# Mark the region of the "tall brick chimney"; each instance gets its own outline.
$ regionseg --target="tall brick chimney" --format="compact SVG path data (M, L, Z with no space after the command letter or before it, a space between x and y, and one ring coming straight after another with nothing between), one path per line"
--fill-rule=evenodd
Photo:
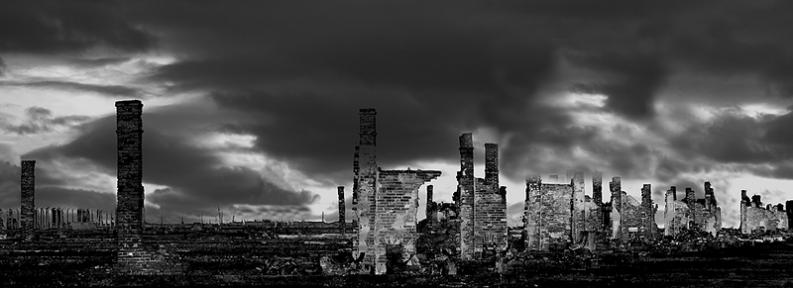
M788 218L788 230L792 230L793 232L793 200L787 200L785 204L785 208L786 214Z
M460 251L462 260L472 260L474 252L474 225L475 221L474 216L474 175L473 148L472 133L464 133L459 138L461 162L461 169L458 174L458 188L460 192L460 203L459 207L460 211Z
M346 219L345 218L345 212L346 210L345 205L344 186L339 186L337 187L338 191L338 214L339 212L338 221L340 227L341 233L342 234L344 234L345 230Z
M651 194L651 184L643 184L641 191L641 196L642 198L641 202L642 206L648 207L652 205Z
M359 109L359 141L354 159L353 207L354 217L354 221L358 226L358 235L354 239L354 248L356 252L356 257L364 252L364 261L365 265L374 265L374 233L373 229L375 222L374 212L376 211L375 202L375 189L377 173L376 152L376 110L371 108Z
M593 193L592 191L593 197L593 199L596 205L601 206L603 202L602 201L602 174L599 172L594 172L592 177Z
M140 242L143 222L144 189L142 182L142 103L136 100L116 102L117 114L117 141L118 146L117 181L117 207L116 211L117 217L118 245L120 249L137 247Z
M35 227L36 210L35 212L35 160L23 160L21 163L21 195L20 226L24 237L29 239Z
M499 172L498 145L493 143L485 143L485 181L490 185L495 188L499 187Z

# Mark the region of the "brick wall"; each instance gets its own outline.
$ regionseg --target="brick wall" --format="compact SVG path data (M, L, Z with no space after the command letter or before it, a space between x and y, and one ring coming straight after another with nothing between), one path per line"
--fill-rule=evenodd
M403 261L407 261L416 254L415 242L418 237L416 215L418 207L418 189L425 183L441 175L441 171L413 170L380 170L378 176L376 198L376 209L374 223L374 240L375 274L386 274L388 261L387 250L392 249L401 249Z

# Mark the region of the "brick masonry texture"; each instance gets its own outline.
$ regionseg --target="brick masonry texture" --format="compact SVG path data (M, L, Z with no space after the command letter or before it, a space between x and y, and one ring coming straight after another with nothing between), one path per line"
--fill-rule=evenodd
M782 229L786 229L789 225L789 220L787 216L787 212L782 204L763 206L760 195L754 195L750 201L746 194L746 190L741 190L740 215L740 229L742 234L748 234L759 231L774 231Z
M20 221L22 233L26 238L30 236L34 228L36 215L35 206L35 161L31 160L26 160L21 162L21 204Z

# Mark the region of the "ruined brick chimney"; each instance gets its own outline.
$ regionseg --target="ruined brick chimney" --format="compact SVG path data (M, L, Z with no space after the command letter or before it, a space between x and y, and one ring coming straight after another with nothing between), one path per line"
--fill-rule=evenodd
M593 187L592 191L593 199L596 205L601 206L603 202L602 201L602 174L599 172L594 172L592 176L592 183Z
M789 230L793 231L793 200L787 200L785 204L785 208L786 214L788 218L788 230Z
M611 200L614 206L615 207L619 210L621 210L622 204L621 182L621 178L619 177L613 177L611 183L610 181L609 186L611 194Z
M345 230L345 225L346 221L345 216L345 209L346 211L345 205L344 186L338 186L338 210L339 216L338 221L341 234L344 234Z
M374 247L374 234L372 230L374 226L375 219L374 215L376 210L375 203L375 187L377 175L376 150L376 110L369 108L359 110L359 144L356 148L356 153L354 157L354 176L353 197L355 221L358 226L358 237L354 238L354 246L357 253L356 257L361 253L365 253L364 263L374 264L374 256L371 249Z
M459 148L461 159L461 169L458 174L458 186L460 193L459 215L460 217L460 250L462 260L471 260L474 253L474 196L474 174L473 151L473 142L471 133L464 133L459 138Z
M142 102L136 100L116 102L117 114L117 143L118 147L117 180L117 220L118 242L121 254L125 248L136 248L140 242L143 222L144 188L142 184Z
M498 145L493 143L485 143L485 182L494 187L499 187L499 183L498 152Z
M717 206L715 199L714 191L712 187L710 182L706 181L704 184L705 198L705 206L706 210L711 211Z
M23 160L21 164L21 197L20 224L23 236L26 239L30 238L35 227L35 220L36 216L35 205L35 160Z
M641 205L644 207L648 207L652 205L651 192L651 184L643 184L641 191Z
M752 201L752 206L758 208L762 206L761 197L760 195L754 195L751 197Z

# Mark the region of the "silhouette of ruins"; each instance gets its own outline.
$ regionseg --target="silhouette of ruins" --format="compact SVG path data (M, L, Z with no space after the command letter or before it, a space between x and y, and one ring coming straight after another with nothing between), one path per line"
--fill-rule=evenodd
M722 227L722 213L710 182L704 182L704 198L697 199L694 189L687 187L683 198L679 199L674 185L665 194L662 229L656 223L659 205L653 202L651 184L644 184L637 200L622 189L621 177L614 177L608 182L609 201L604 203L602 173L592 173L591 195L587 195L583 172L574 172L561 179L556 174L546 178L532 176L527 178L522 226L508 227L507 216L506 187L499 185L499 151L496 143L485 143L484 178L475 177L473 134L464 132L459 138L460 168L456 175L457 187L450 202L434 202L434 185L424 185L441 176L441 171L416 169L384 170L378 166L376 144L376 109L360 109L359 139L353 154L352 220L347 222L344 187L337 188L339 220L334 223L308 222L240 221L209 223L154 224L144 222L143 151L143 103L134 101L117 101L117 200L115 213L85 209L37 208L35 204L35 159L21 162L21 208L1 211L2 247L7 253L7 261L65 261L111 265L113 272L119 275L201 273L225 269L257 269L261 274L295 275L323 274L327 275L382 274L409 271L433 274L459 274L476 262L481 271L507 271L511 259L561 251L588 251L592 253L612 253L629 249L653 249L669 239L695 241L690 235L711 241L729 234ZM792 203L763 206L758 194L749 199L743 189L740 204L740 227L736 237L791 230ZM417 217L422 186L426 192L426 218L420 221ZM50 252L42 258L29 257L26 251Z

